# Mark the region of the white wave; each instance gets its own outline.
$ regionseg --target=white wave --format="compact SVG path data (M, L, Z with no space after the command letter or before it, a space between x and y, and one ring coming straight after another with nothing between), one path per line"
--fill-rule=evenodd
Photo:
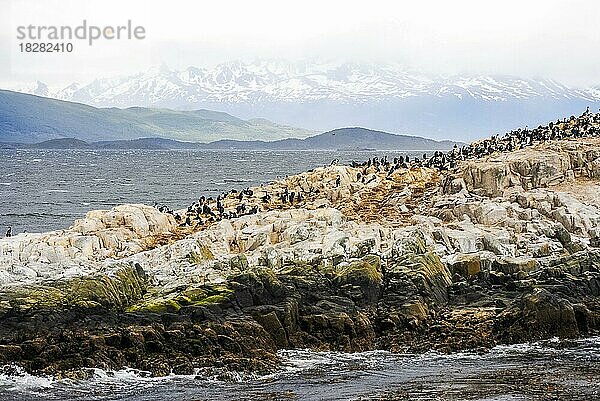
M511 357L526 358L536 355L549 356L555 354L562 354L571 356L580 354L588 358L600 358L600 337L583 338L572 341L573 346L562 346L568 341L557 338L535 342L496 346L484 353L479 353L467 351L450 353L446 354L434 350L419 354L398 354L380 350L355 353L331 352L314 352L307 349L299 350L282 350L277 353L282 359L282 372L296 372L325 367L345 365L353 363L361 363L365 368L384 360L402 364L421 363L468 361L499 359ZM267 378L283 373L279 372L272 375L266 375Z
M125 368L117 371L98 369L100 368L92 368L92 376L90 380L94 382L128 382L132 381L139 382L140 380L144 381L151 377L151 373L147 371L140 370L131 368Z
M233 179L229 178L225 178L223 181L227 183L237 183L250 182L254 181L252 179L248 179L238 178Z
M24 371L21 367L13 365L5 365L0 368L0 390L20 392L26 392L34 390L51 388L57 383L54 379L48 376L38 376L32 375Z
M218 368L209 368L195 369L193 373L188 375L177 375L172 373L162 377L153 377L150 372L129 368L117 370L89 369L91 376L84 380L57 380L47 376L35 376L25 372L22 368L10 364L0 368L0 392L5 391L34 394L49 389L76 389L84 393L95 386L102 387L127 384L131 386L147 388L170 381L179 382L189 381L211 383L241 383L255 380L266 381L281 379L305 372L336 369L345 369L363 371L374 369L385 375L378 367L387 364L386 370L404 371L414 365L421 375L431 370L432 374L451 366L477 364L495 361L501 361L505 358L516 358L521 361L528 359L537 354L547 357L560 354L573 358L590 360L592 362L600 361L600 336L570 341L555 339L522 344L496 346L486 353L462 352L447 354L431 351L420 354L397 354L380 350L355 353L333 352L316 352L306 349L282 350L277 353L283 361L278 372L261 376Z
M317 352L306 349L298 349L294 350L282 350L277 353L282 359L281 371L262 376L259 379L272 379L283 375L316 369L323 369L345 365L358 364L367 369L375 366L383 360L394 358L398 358L398 355L387 351L378 350L354 353L337 352L333 351Z

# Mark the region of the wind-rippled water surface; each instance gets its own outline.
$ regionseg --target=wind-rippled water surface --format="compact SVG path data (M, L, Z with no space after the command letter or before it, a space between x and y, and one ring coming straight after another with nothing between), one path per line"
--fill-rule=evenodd
M13 232L40 232L70 227L75 219L83 217L87 211L95 209L107 209L123 203L142 203L151 205L158 201L172 208L185 207L201 196L215 196L222 192L264 183L330 163L334 159L339 159L341 163L363 160L373 156L393 158L402 155L416 156L424 152L385 152L279 151L228 151L182 150L169 151L135 150L109 151L103 150L0 150L0 230L5 230L7 226L13 226Z

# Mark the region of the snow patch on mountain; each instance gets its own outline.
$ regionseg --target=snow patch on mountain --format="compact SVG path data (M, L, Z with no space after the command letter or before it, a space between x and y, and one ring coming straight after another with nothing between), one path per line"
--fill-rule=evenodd
M593 102L600 100L599 88L581 89L572 88L549 79L528 79L510 76L465 75L445 76L424 74L397 64L378 65L366 63L352 63L292 62L277 60L262 60L251 63L238 61L220 64L212 68L190 67L184 70L173 70L163 65L135 75L97 79L85 85L73 84L57 91L50 91L40 83L36 87L22 88L23 92L41 94L63 100L80 102L98 106L152 106L185 107L204 103L253 104L282 102L287 103L305 103L319 101L330 101L342 103L360 103L422 96L467 98L489 102L502 102L527 99L576 99Z

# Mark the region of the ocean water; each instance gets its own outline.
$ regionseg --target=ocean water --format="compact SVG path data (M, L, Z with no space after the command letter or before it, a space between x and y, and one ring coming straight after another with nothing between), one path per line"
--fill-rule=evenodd
M215 196L222 192L270 182L279 178L328 164L334 159L339 159L340 163L363 160L373 156L393 158L402 155L415 156L424 152L398 152L266 151L216 151L186 150L166 151L138 150L109 151L105 150L0 150L0 235L11 225L14 232L41 232L69 227L75 219L83 217L87 211L94 209L107 209L123 203L143 203L151 205L158 202L175 209L185 207L201 196Z
M445 400L496 401L539 400L592 401L600 399L600 338L570 341L552 340L530 344L499 346L484 354L460 353L445 355L433 352L419 355L390 353L379 351L350 354L327 352L312 352L304 350L282 351L283 364L278 372L265 376L244 375L233 372L206 371L187 376L150 377L144 372L125 369L114 372L94 370L90 379L78 381L37 377L13 370L10 374L0 373L0 400L130 400L134 401L175 400L308 400Z

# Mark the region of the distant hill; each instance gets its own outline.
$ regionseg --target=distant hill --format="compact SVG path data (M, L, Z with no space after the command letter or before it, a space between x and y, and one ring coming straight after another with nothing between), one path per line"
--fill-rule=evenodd
M21 147L29 148L34 149L88 149L93 148L93 145L81 140L73 138L62 138L60 139L53 139L42 142L41 143L21 145Z
M185 142L161 138L142 138L133 140L103 141L89 143L71 138L50 140L34 144L20 144L18 147L38 149L200 149L231 150L338 150L342 151L371 150L444 150L451 149L455 144L462 145L461 143L449 141L439 141L418 137L393 134L356 127L354 128L342 128L304 139L288 139L268 142L264 141L244 141L222 140L204 143Z
M56 139L73 138L88 142L123 140L129 140L146 137L158 137L187 142L208 142L226 138L236 140L275 140L293 137L307 137L313 133L307 130L279 125L263 119L243 120L226 113L208 110L181 111L135 107L123 109L115 108L98 108L86 105L4 90L0 90L0 142L36 143ZM44 146L53 145L49 143Z
M358 127L341 128L303 139L287 139L269 142L261 141L242 141L222 140L213 142L206 145L213 149L261 150L261 149L278 150L364 150L370 149L383 150L442 150L451 149L456 144L462 145L462 143L450 141L437 141L420 137L394 134Z
M404 135L398 135L380 131L357 127L350 128L342 128L326 132L322 134L310 137L303 140L295 140L287 139L279 142L285 143L291 147L298 146L299 148L314 149L326 149L349 150L368 148L383 150L439 150L450 149L458 142L446 141L437 141L421 137Z

